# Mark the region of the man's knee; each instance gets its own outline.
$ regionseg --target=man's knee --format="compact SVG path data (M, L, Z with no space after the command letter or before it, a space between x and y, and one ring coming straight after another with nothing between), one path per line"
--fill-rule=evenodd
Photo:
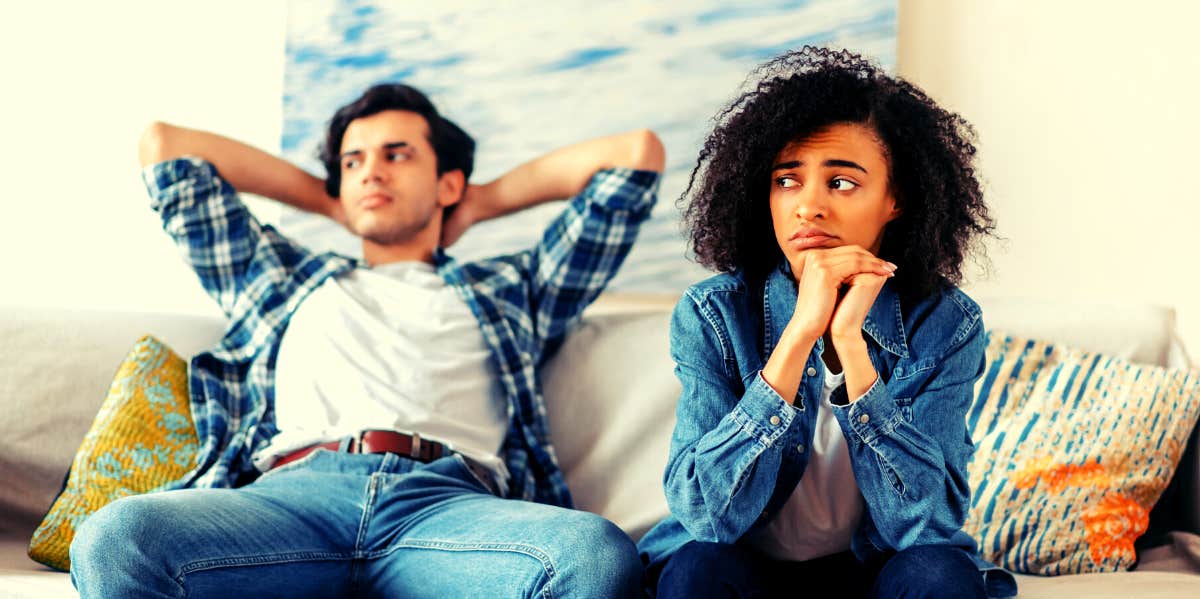
M873 595L880 597L897 597L930 598L951 596L956 597L987 597L982 577L976 565L963 549L947 546L918 546L901 551L886 562L877 579Z
M625 532L611 522L597 515L581 511L573 513L562 526L562 535L555 544L557 554L552 559L568 580L572 593L579 592L577 596L590 596L623 597L636 595L641 584L642 565L635 545Z
M135 496L120 499L111 503L89 516L77 530L69 550L73 570L95 567L106 570L132 565L122 555L132 552L144 555L158 545L158 539L173 520L164 512L156 496Z

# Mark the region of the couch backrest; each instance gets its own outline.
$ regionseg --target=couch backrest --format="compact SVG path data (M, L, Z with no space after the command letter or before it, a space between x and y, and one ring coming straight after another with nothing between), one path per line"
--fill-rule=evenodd
M629 299L610 295L589 309L579 327L544 368L544 385L555 446L578 506L605 515L637 538L668 512L661 482L679 389L668 353L667 330L675 297ZM139 336L153 333L182 355L188 356L218 342L224 325L220 318L156 314L25 309L4 309L0 316L0 393L6 409L0 427L0 536L29 536L61 486L64 475L107 390L117 366ZM1174 337L1174 315L1169 309L1146 306L1083 306L1013 300L984 300L985 320L990 327L1156 364L1182 360L1183 353ZM1189 529L1197 530L1196 500L1182 501ZM1194 488L1198 463L1180 466L1193 473L1185 491L1190 498L1200 498L1200 489Z

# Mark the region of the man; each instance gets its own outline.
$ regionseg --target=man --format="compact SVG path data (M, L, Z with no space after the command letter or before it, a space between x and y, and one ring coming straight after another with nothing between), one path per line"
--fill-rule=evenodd
M453 597L515 595L603 597L636 595L642 570L632 543L618 528L596 515L574 510L549 440L537 368L617 270L653 205L664 158L662 145L649 130L596 139L550 152L485 185L468 185L475 143L416 90L404 85L379 85L334 114L321 155L329 176L324 182L273 156L221 136L159 123L146 130L139 151L154 208L207 290L231 319L221 346L192 358L190 372L193 416L202 445L199 467L176 490L121 499L98 511L81 526L71 548L72 580L83 596L308 596ZM532 250L473 263L459 263L441 252L472 224L557 198L574 197ZM234 190L260 194L334 219L362 238L363 260L310 252L253 219Z

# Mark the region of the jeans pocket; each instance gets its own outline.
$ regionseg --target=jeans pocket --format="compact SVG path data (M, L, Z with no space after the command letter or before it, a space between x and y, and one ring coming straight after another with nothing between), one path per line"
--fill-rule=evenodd
M262 474L257 480L262 480L269 477L303 468L308 467L326 455L332 455L337 453L323 448L318 448L301 458L281 466L272 468Z
M466 474L488 493L492 495L498 495L498 490L495 482L493 476L487 468L459 453L454 453L452 456L458 466Z

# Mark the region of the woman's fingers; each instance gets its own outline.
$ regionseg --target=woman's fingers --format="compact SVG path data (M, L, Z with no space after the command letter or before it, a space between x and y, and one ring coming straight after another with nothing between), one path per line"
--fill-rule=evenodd
M859 246L845 246L826 250L810 250L805 257L804 273L815 275L831 283L841 284L854 275L861 273L870 273L885 277L890 276L896 271L896 265L881 259Z

